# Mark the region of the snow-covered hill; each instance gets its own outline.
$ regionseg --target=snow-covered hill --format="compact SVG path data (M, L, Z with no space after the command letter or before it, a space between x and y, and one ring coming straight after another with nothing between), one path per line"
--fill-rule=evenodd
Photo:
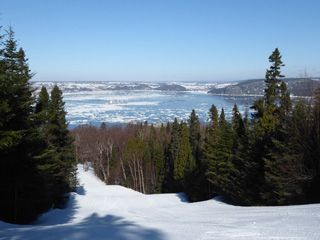
M173 194L145 195L120 186L107 186L94 176L91 171L85 172L79 164L79 178L84 187L79 189L77 193L72 194L68 207L62 210L53 210L41 216L34 225L24 226L13 225L0 222L0 239L100 239L110 239L114 240L127 239L144 239L148 240L173 239L189 240L202 239L307 239L320 239L320 204L282 207L239 207L226 204L214 199L197 203L189 203L184 194Z
M154 82L103 82L105 81L97 82L71 82L65 81L67 82L32 82L34 88L40 91L41 87L45 86L50 93L53 87L57 84L63 93L70 93L106 91L160 91L171 92L173 91L182 92L186 91L191 92L203 92L207 93L210 89L217 89L236 84L236 82L223 83L213 82Z

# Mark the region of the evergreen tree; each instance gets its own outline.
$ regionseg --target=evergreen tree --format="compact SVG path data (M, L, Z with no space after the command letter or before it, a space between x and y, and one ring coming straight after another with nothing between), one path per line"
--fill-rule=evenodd
M37 120L39 125L41 129L39 130L42 130L46 123L47 125L48 121L48 116L49 104L50 100L49 95L46 88L44 87L42 87L36 102L35 112L36 116L36 120Z
M102 122L101 126L100 124L100 130L105 131L107 130L107 124L106 126L105 122Z
M233 115L232 116L232 126L235 133L235 137L234 142L235 146L232 148L236 149L238 144L239 144L240 139L245 135L245 126L241 115L238 109L237 104L235 104L232 111Z
M170 143L168 147L168 149L165 160L165 174L163 186L163 191L166 192L173 192L175 191L174 186L174 169L175 161L177 157L179 147L181 139L181 129L180 125L177 120L177 118L176 117L173 123L172 122L171 133L171 138Z
M281 60L282 56L281 56L279 51L277 47L269 57L269 62L273 63L270 67L270 69L266 71L265 82L266 83L265 96L266 103L268 106L277 104L276 103L276 101L278 101L280 97L280 86L282 79L286 76L282 75L281 76L280 68L284 66L285 66Z
M287 200L284 196L287 195L283 182L285 178L285 174L282 169L284 165L282 156L286 154L289 148L284 148L284 144L288 139L288 121L291 108L291 102L289 94L287 91L286 84L282 81L283 75L281 75L280 68L284 65L281 59L282 57L277 47L274 52L270 55L269 60L272 64L266 74L266 86L264 98L255 102L252 108L256 110L254 117L256 125L254 129L254 140L252 149L256 152L254 168L257 176L255 180L261 186L259 190L261 199L257 201L261 201L265 204L280 204Z
M245 116L245 120L243 120L241 115L236 104L235 104L233 109L232 122L232 126L234 134L233 144L232 151L232 163L234 167L234 173L233 190L230 194L232 199L236 202L244 205L248 205L248 198L247 196L249 192L248 190L249 188L250 182L248 178L248 169L250 165L249 158L250 160L250 150L248 142L248 125L249 127L248 119L248 115L247 110Z
M166 128L166 132L168 135L171 131L171 129L170 122L167 122Z
M188 121L189 129L190 141L190 145L192 149L192 154L197 163L199 163L201 155L201 143L200 124L199 118L196 114L195 110L193 109L189 117Z
M161 193L162 185L164 178L164 155L161 142L159 140L155 142L154 148L153 159L154 159L156 170L156 180L154 190L155 193Z
M286 116L287 116L291 113L292 109L292 102L290 98L290 94L287 90L287 86L285 82L281 82L279 89L280 89L280 108L282 119L287 119Z
M38 113L44 111L48 112L47 111L49 106L49 95L47 91L46 87L43 86L40 91L36 106L35 112Z
M211 121L209 125L208 130L207 137L204 145L203 156L202 164L204 165L203 168L206 169L205 172L207 178L211 184L207 186L212 185L213 189L209 190L209 195L211 198L211 192L213 192L215 196L217 193L217 189L215 185L211 183L208 171L209 172L212 165L212 163L216 161L216 156L217 146L220 136L220 132L218 118L218 113L217 108L213 105L212 105L208 113L209 117Z
M187 179L186 177L190 175L194 169L195 169L196 165L195 161L192 155L192 150L190 146L189 137L189 130L185 121L182 125L182 132L180 144L178 150L178 151L174 165L174 173L175 187L176 185L178 191L180 191L184 189L186 185Z
M29 69L28 62L22 49L17 50L17 41L14 40L14 33L11 26L7 32L5 41L1 44L4 48L0 50L0 154L0 174L1 178L0 185L0 216L1 220L13 223L26 223L36 218L38 214L44 211L46 207L43 180L38 168L38 157L43 154L43 140L38 130L33 114L34 108L33 90L29 81L33 75Z
M150 128L148 144L145 152L144 157L146 164L146 173L145 175L147 179L148 180L146 189L148 189L147 192L152 193L157 192L161 192L162 182L163 182L164 166L164 157L162 148L162 144L158 138L156 130L152 124Z
M45 131L49 142L51 146L54 150L56 154L56 171L55 175L56 181L56 186L54 196L54 200L55 206L59 207L63 204L65 199L63 197L64 194L71 191L74 186L75 182L74 182L76 171L76 160L73 145L73 139L70 135L69 131L67 127L66 116L66 112L64 109L64 103L61 91L56 84L51 92L51 100L49 104L48 119L48 123L46 126Z
M208 130L208 132L206 140L204 147L204 162L207 163L214 157L215 153L216 146L219 139L219 133L220 135L219 129L218 116L218 112L215 106L216 105L212 105L208 114L211 120Z
M164 150L165 151L166 151L169 143L168 140L167 136L166 129L164 126L164 124L161 124L159 135L160 140L163 148Z

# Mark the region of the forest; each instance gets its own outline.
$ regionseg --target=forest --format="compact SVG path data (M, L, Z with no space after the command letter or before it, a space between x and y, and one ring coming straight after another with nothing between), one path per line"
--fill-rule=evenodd
M30 82L34 74L29 68L28 61L22 48L19 48L11 27L0 38L0 179L0 220L12 223L26 224L34 220L42 213L52 208L62 208L67 200L67 192L74 191L77 184L76 173L76 164L81 163L85 168L92 167L96 175L107 184L118 184L146 194L159 193L185 192L191 201L200 201L222 195L224 200L233 204L247 206L300 204L320 202L320 88L314 91L311 98L302 98L294 102L290 98L280 70L284 66L281 55L277 47L269 57L270 67L266 72L264 96L253 103L254 114L250 117L247 110L243 117L235 104L231 121L226 120L223 107L219 112L214 103L208 111L208 124L202 126L194 109L186 122L176 120L156 126L146 123L109 127L103 122L100 127L89 125L82 125L69 131L62 93L56 85L49 94L44 86L37 95Z
M303 98L296 100L294 105L281 74L281 67L284 67L279 50L276 48L269 57L270 67L266 72L264 97L254 102L252 107L255 113L249 116L248 111L242 117L235 103L231 123L226 120L223 107L219 113L214 103L208 112L209 125L201 126L195 110L191 112L187 122L177 120L156 126L145 123L107 128L104 122L99 128L91 125L79 126L72 130L78 162L94 168L95 174L101 178L106 184L119 184L144 193L159 193L186 192L191 201L198 201L207 199L217 196L222 196L226 201L240 205L281 205L320 202L320 114L320 89L313 91L312 98Z

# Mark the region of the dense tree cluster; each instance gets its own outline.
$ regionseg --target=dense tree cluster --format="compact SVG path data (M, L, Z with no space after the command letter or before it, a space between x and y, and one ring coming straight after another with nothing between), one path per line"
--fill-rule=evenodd
M0 190L0 219L7 222L23 224L32 221L41 213L53 207L59 207L63 205L65 198L65 193L70 192L72 184L75 180L75 156L71 137L68 131L65 117L66 113L63 107L62 94L58 87L54 87L50 97L45 88L42 89L38 98L36 98L34 90L29 82L33 75L28 66L28 61L22 48L17 49L17 43L14 39L14 33L10 27L1 37L0 46Z
M78 161L84 164L85 169L89 166L93 167L95 174L108 184L120 184L144 193L151 193L187 191L187 186L190 178L196 167L196 160L200 150L195 149L193 154L190 142L194 141L198 141L200 146L200 126L198 118L194 124L198 126L197 133L193 139L190 133L193 125L188 126L186 122L178 123L177 118L174 122L166 126L162 125L156 128L152 125L144 124L128 124L124 126L114 126L108 129L104 123L98 128L91 125L86 125L80 126L72 130L72 134L75 139L75 144Z
M264 97L254 102L252 107L255 111L250 119L247 111L243 117L235 103L230 123L225 117L224 109L219 113L214 104L209 111L209 124L205 126L200 126L199 118L193 109L187 122L177 121L156 127L146 124L121 126L108 128L103 124L100 129L93 126L81 126L73 130L72 134L76 139L77 155L80 162L92 164L96 174L109 184L121 184L144 193L171 192L185 191L191 200L196 201L210 198L218 195L222 196L228 201L243 205L277 205L316 202L320 201L320 97L320 89L316 93L315 98L308 101L304 99L297 101L294 108L280 70L284 66L279 50L275 50L269 58L271 66L266 72L266 87Z

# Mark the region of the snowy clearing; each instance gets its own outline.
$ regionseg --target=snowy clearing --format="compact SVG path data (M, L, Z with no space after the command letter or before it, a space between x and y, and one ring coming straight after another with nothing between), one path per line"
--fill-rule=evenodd
M20 226L0 222L0 239L110 239L115 240L134 239L141 240L179 239L183 240L210 239L320 239L320 204L282 207L239 207L230 205L214 200L189 204L184 194L171 194L145 195L120 186L108 186L95 177L92 172L85 172L79 164L79 178L84 187L72 194L68 206L62 210L53 210L41 216L34 225Z

